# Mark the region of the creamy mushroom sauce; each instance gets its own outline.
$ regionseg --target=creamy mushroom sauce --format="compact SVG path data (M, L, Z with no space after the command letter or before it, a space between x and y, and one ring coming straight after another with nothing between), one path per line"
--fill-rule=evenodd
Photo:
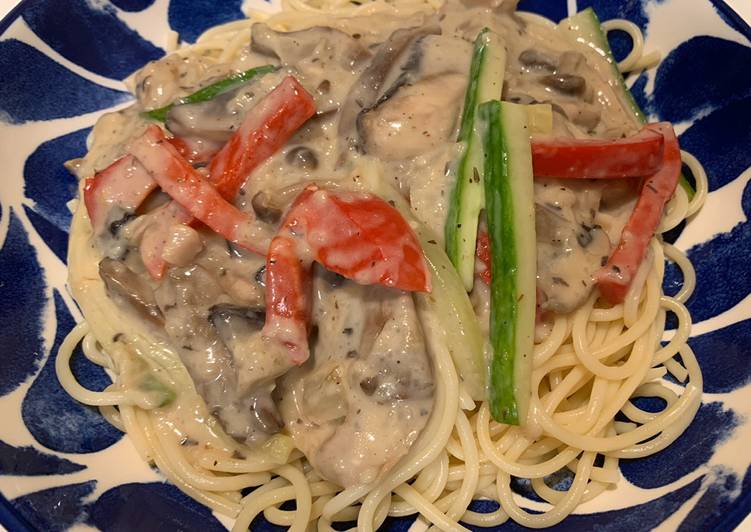
M519 103L550 102L554 111L553 136L615 138L635 133L635 126L584 48L575 50L548 23L517 13L506 2L493 9L449 3L436 16L416 15L402 19L383 15L359 19L332 18L331 26L280 33L261 23L252 26L252 44L231 64L217 65L199 53L168 56L148 65L131 80L138 102L131 108L103 117L96 125L90 154L69 166L85 178L127 152L129 142L147 127L139 112L160 107L234 72L271 63L281 68L204 103L175 106L167 116L166 128L200 148L218 148L238 128L247 112L288 74L295 76L315 98L318 112L294 136L287 146L254 171L236 199L237 207L252 212L273 231L290 203L308 182L347 188L359 157L379 157L385 176L409 200L416 216L441 236L453 179L452 165L462 149L454 142L467 82L472 42L484 25L503 36L509 56L503 98ZM276 432L286 430L315 467L327 478L346 486L373 481L408 451L431 413L434 386L430 358L411 296L393 289L360 286L316 267L314 278L314 302L310 361L293 370L284 349L270 344L260 333L264 318L264 258L238 248L206 230L177 225L164 229L165 255L171 266L161 282L150 279L135 248L151 220L146 212L168 199L157 192L136 213L123 213L95 243L104 258L99 269L111 297L164 334L179 353L207 406L227 433L242 442L257 445ZM538 296L541 309L566 314L582 303L593 288L592 275L613 249L636 195L627 185L547 179L535 182L538 249ZM488 290L478 282L473 298L481 321L487 322Z

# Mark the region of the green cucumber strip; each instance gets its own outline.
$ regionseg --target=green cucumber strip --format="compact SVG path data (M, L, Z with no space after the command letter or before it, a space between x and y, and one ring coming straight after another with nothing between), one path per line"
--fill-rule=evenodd
M171 403L176 397L175 391L165 385L150 373L145 375L137 387L142 391L156 393L160 394L160 400L159 407L165 406Z
M647 124L647 117L639 106L626 84L622 74L617 66L617 62L610 47L605 33L598 17L594 10L590 7L572 16L561 21L558 26L559 30L572 42L586 45L594 51L605 61L609 64L612 77L615 81L615 85L611 84L631 112L637 124L642 125ZM695 195L695 189L685 176L681 174L679 183L686 192L690 201Z
M505 70L505 49L498 35L487 28L483 28L475 40L469 75L469 82L465 98L459 133L456 141L467 142L474 132L478 106L485 101L500 98Z
M490 341L493 353L489 373L489 403L492 416L498 422L517 425L525 423L529 406L535 320L536 290L536 242L532 161L527 111L524 106L498 101L490 101L480 106L479 111L482 125L485 160L485 183L486 213L491 252Z
M632 94L625 83L623 76L617 66L617 62L613 54L595 11L590 7L568 18L562 20L558 26L562 33L575 43L583 44L587 46L600 56L609 66L612 78L616 82L611 84L626 105L631 111L636 122L641 125L646 123L647 119L635 100Z
M275 71L277 67L270 65L266 65L247 70L211 84L191 94L163 107L143 113L143 115L155 121L164 122L169 111L176 105L204 102L212 99L218 95L234 88L258 76Z
M471 291L474 281L476 239L479 215L484 205L482 177L483 167L482 142L476 129L477 106L488 100L500 98L502 89L506 60L506 52L500 37L486 28L480 32L475 41L458 140L466 146L458 164L456 182L450 199L447 220L445 228L446 252L459 273L466 291Z
M682 172L679 178L679 185L683 188L687 195L689 201L691 201L696 193L695 187L688 180Z

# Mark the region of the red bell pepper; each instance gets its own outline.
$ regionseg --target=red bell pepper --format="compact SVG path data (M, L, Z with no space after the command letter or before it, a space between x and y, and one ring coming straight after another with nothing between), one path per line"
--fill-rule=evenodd
M131 145L131 152L147 170L163 191L179 204L191 215L228 240L254 252L265 255L268 241L262 230L255 225L251 216L241 211L222 197L215 188L194 169L168 141L159 127L153 125Z
M315 113L315 105L311 97L294 77L289 76L285 79L248 113L241 127L215 156L207 146L198 146L183 139L168 139L190 163L203 162L213 154L209 167L209 180L223 198L231 202L254 169L274 153L284 146L295 131ZM155 279L160 279L167 265L161 257L162 245L153 230L141 245L146 247L141 250L142 257L148 261L147 269ZM244 246L251 250L250 242L246 242ZM184 223L191 223L189 217ZM263 244L256 249L267 247ZM177 211L172 207L171 212Z
M681 172L681 156L678 141L670 123L659 123L646 126L648 130L661 134L664 139L664 152L661 167L644 181L635 207L622 233L619 244L604 267L596 275L601 294L610 302L615 304L623 301L646 252L647 247L657 228L662 217L665 206L675 191Z
M131 155L126 155L91 177L86 179L83 192L83 199L96 236L106 230L106 225L109 220L112 209L118 208L125 213L133 213L156 187L156 184L143 166Z
M203 165L208 164L221 147L216 143L201 139L194 139L179 137L174 137L167 139L188 162L194 165Z
M642 177L654 174L661 165L663 157L663 136L647 126L637 134L627 138L615 140L585 139L564 139L536 140L532 142L532 152L533 172L536 177L580 178L609 178Z
M321 190L315 186L309 186L298 196L270 245L266 263L266 321L263 331L265 336L278 340L288 349L291 361L299 366L308 358L309 351L307 339L311 305L311 289L312 261L320 263L327 269L363 285L379 284L407 291L431 291L431 281L421 247L414 232L397 210L382 199L370 194Z
M315 112L315 103L310 95L293 76L288 76L248 113L241 126L212 160L209 166L209 179L224 198L232 200L255 168L286 144L289 139Z

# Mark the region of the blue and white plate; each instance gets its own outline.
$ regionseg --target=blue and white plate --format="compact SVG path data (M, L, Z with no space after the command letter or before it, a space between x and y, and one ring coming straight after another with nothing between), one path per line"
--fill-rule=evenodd
M96 410L79 405L62 390L54 373L55 351L80 315L65 286L68 230L71 216L66 204L75 196L76 181L61 164L84 153L86 136L102 111L128 106L132 99L120 81L148 61L162 56L168 27L192 42L205 28L243 16L240 0L25 0L0 25L0 523L12 531L98 528L104 530L222 530L229 522L188 499L140 460L130 442L103 420ZM720 0L523 0L520 7L558 20L591 4L602 19L625 17L645 30L647 49L658 49L665 58L659 68L632 80L636 98L653 118L674 122L683 148L694 153L707 169L711 193L703 210L677 237L677 245L688 252L697 270L698 287L689 304L695 323L691 342L706 378L704 402L691 426L668 450L646 459L621 462L623 480L616 489L584 505L556 529L635 531L653 528L687 531L733 529L751 510L751 235L751 29ZM109 382L105 373L78 355L72 364L81 382L100 390ZM665 291L674 291L680 275L669 266ZM628 46L628 39L617 34L610 40L621 55ZM407 529L411 519L389 521L391 529ZM258 519L255 527L274 528ZM509 521L501 530L519 529Z

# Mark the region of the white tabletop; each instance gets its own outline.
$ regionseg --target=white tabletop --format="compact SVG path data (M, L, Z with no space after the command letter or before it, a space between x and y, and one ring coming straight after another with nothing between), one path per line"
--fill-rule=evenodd
M751 24L751 1L747 0L726 0L726 3L729 5L746 20ZM0 20L19 2L17 0L0 0ZM751 532L751 514L737 527L735 532ZM6 532L4 527L0 524L0 532Z

